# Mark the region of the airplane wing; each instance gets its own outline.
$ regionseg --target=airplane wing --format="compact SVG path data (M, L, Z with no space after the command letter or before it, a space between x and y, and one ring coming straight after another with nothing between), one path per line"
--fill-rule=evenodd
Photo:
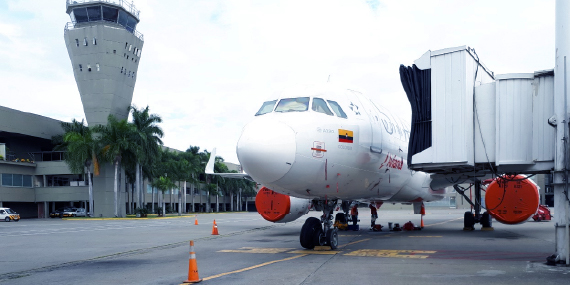
M214 170L215 161L216 153L216 148L214 148L211 153L210 156L209 160L206 166L205 171L206 174L217 175L223 177L237 179L246 179L255 182L248 174L244 173L215 173Z

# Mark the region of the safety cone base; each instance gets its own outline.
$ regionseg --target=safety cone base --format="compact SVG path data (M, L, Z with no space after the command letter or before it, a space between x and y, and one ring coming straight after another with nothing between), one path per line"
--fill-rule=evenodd
M494 231L494 228L492 227L483 227L482 226L481 231Z
M197 283L202 281L204 279L199 279L197 280L193 280L195 281L189 280L187 280L183 281L183 284L193 283Z

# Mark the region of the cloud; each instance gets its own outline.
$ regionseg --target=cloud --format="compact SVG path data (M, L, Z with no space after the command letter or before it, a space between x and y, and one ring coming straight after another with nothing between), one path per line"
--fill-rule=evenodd
M237 162L235 147L242 128L253 116L265 99L278 90L294 84L326 82L329 77L331 82L362 91L377 103L388 106L396 112L409 116L410 108L399 80L398 68L400 64L410 65L426 51L462 45L474 47L484 63L496 73L525 72L552 68L554 64L554 1L455 1L449 0L427 1L367 1L319 0L233 1L211 0L179 1L135 0L135 4L141 11L138 28L145 40L139 67L133 101L139 107L150 106L152 112L163 116L166 145L183 151L192 144L210 150L214 147L229 162ZM65 120L83 118L82 108L63 38L63 28L69 18L60 2L37 1L8 1L0 10L0 82L3 106Z

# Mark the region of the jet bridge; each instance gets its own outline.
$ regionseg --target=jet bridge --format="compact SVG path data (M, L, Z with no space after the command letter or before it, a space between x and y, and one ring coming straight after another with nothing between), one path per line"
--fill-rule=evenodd
M570 18L566 16L570 11L570 1L556 0L556 53L554 69L525 73L496 75L483 64L474 49L464 46L427 52L414 62L412 66L400 66L401 82L410 102L412 111L412 124L408 152L408 164L410 169L432 173L432 189L452 181L460 194L465 191L456 184L468 182L475 186L474 214L467 211L464 218L465 229L474 230L473 225L480 222L483 228L491 228L491 216L494 210L502 214L521 214L519 205L505 206L511 201L527 207L536 189L523 195L521 190L528 181L525 177L519 178L516 174L552 173L554 193L555 253L547 258L547 264L565 263L570 266L570 151L569 146L568 77L567 58L570 54ZM481 180L490 175L496 176L506 174L496 181L501 195L497 195L498 206L481 215ZM505 199L506 194L515 195Z
M496 75L483 64L474 49L467 46L425 52L411 67L400 66L400 73L403 86L412 105L412 123L408 159L410 169L436 174L434 178L441 177L451 178L467 174L471 176L482 176L487 174L513 172L524 173L549 173L554 168L554 151L555 129L547 123L554 113L554 74L553 70L524 73Z

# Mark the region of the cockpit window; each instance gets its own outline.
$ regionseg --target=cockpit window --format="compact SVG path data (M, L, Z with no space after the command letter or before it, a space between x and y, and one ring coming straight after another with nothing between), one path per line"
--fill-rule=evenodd
M278 101L276 100L272 100L274 101L268 101L264 102L262 106L259 110L255 115L256 116L257 116L272 112L276 102Z
M275 112L298 112L307 111L308 109L309 101L309 97L301 97L297 98L285 98L280 100L275 110Z
M347 118L347 117L346 113L342 110L341 106L336 102L335 101L327 100L327 101L331 107L334 113L339 117L343 118Z
M320 98L313 98L312 109L314 111L323 113L328 115L333 116L333 114L328 107L325 101L326 100L324 100Z

